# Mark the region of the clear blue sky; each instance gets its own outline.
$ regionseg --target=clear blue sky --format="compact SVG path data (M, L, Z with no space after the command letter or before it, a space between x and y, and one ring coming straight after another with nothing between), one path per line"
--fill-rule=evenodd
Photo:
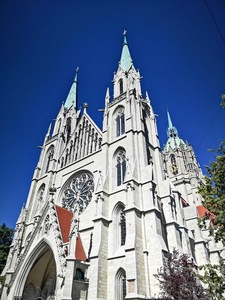
M187 140L192 144L202 168L214 159L214 154L208 153L207 148L217 148L225 135L225 113L219 106L221 93L225 93L225 0L206 0L219 28L219 32L207 7L205 0L92 0L60 0L6 0L0 2L0 86L1 108L0 112L1 144L0 152L1 180L0 224L4 221L7 226L14 227L22 205L26 201L33 172L39 157L40 151L37 147L42 144L49 124L56 116L63 100L65 100L75 74L76 66L79 66L79 106L88 101L88 112L101 129L102 115L97 109L104 107L104 99L107 86L112 90L113 72L117 70L123 41L122 31L128 29L127 39L135 67L139 68L142 76L142 92L148 91L154 111L158 115L157 122L161 146L166 142L166 132L167 126L166 109L168 105L172 120L182 139Z

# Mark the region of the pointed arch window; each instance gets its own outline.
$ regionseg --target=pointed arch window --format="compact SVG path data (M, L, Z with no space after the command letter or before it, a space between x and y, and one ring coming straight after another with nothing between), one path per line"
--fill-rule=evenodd
M125 133L125 119L124 110L125 109L121 108L117 111L116 122L116 135L117 137Z
M125 216L124 209L121 209L120 214L120 240L121 246L125 245L126 237L126 220Z
M71 118L68 118L66 122L67 137L67 143L69 139L71 134Z
M54 148L55 147L51 146L48 151L47 154L47 160L45 172L46 174L49 170L51 161L53 160L54 152Z
M120 149L117 154L116 158L117 162L116 166L117 172L117 186L120 186L124 182L126 171L126 153L124 149Z
M38 213L40 213L40 211L43 205L44 201L43 195L45 190L45 184L42 184L37 193L36 199L35 203L36 201L36 206L33 212L33 216L34 216Z
M119 81L119 91L121 95L123 92L123 80L122 77Z
M175 175L179 174L178 173L178 167L176 161L175 155L173 154L171 154L170 158L171 164L170 169L171 167L171 172Z
M125 207L123 203L122 202L118 202L113 211L113 242L114 252L121 246L125 245L126 241L126 216L124 211Z
M122 268L120 268L117 272L115 278L115 294L116 292L115 299L118 300L124 300L126 296L126 273L124 269Z

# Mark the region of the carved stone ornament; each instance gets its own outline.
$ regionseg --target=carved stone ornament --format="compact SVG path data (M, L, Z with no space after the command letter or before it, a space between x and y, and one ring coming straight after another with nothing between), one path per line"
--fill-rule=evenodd
M69 183L68 183L64 192L64 196L62 202L62 206L67 209L73 212L77 211L79 215L88 205L92 198L92 194L94 190L94 185L93 176L89 173L80 173L71 179Z

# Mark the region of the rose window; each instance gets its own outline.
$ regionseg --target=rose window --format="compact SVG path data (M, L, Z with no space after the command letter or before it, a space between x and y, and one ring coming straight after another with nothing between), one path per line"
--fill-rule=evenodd
M92 198L92 194L94 190L94 184L93 177L91 174L87 173L81 173L70 180L70 182L68 183L64 192L64 196L62 202L63 207L71 211L75 211L77 210L79 215L86 207L87 207Z

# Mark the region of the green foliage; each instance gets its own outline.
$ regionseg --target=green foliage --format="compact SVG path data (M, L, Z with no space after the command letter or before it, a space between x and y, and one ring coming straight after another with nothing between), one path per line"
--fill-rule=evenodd
M173 300L206 300L210 299L207 291L203 289L202 285L201 285L195 270L194 265L190 259L187 254L181 254L176 250L174 248L173 252L164 263L163 267L159 269L158 274L155 275L159 282L160 292L160 296L162 299Z
M3 223L0 227L0 273L1 273L5 265L7 258L7 257L9 250L10 245L11 245L13 233L13 229L12 229L8 227Z
M223 94L221 95L222 101L221 100L221 105L225 110L225 94Z
M225 299L223 295L225 291L225 264L223 260L221 259L218 265L214 265L208 264L200 267L198 268L204 271L203 275L199 275L200 280L205 283L208 287L209 291L213 296L212 295L212 300L221 300Z
M207 171L208 175L205 178L205 184L199 187L198 192L202 195L203 199L203 205L208 211L199 221L200 228L204 228L209 230L209 235L213 236L216 242L221 241L225 247L225 178L225 141L223 141L220 146L216 151L216 160L210 163L210 166L207 167ZM224 260L221 259L218 265L213 265L207 264L198 268L204 271L202 275L199 275L200 280L206 284L209 290L213 296L212 297L213 300L220 300L225 299L223 295L225 292L225 265ZM222 94L222 100L221 105L225 110L225 94Z
M4 285L5 280L5 276L0 276L0 286L3 285Z
M216 242L221 241L225 246L225 213L224 215L225 207L225 141L223 141L220 146L220 148L216 150L217 153L215 161L210 163L210 166L206 168L208 174L205 178L205 184L199 187L198 192L202 195L203 199L203 205L210 213L206 214L199 222L200 227L203 227L209 229L209 234L214 237ZM210 222L207 222L210 218Z

